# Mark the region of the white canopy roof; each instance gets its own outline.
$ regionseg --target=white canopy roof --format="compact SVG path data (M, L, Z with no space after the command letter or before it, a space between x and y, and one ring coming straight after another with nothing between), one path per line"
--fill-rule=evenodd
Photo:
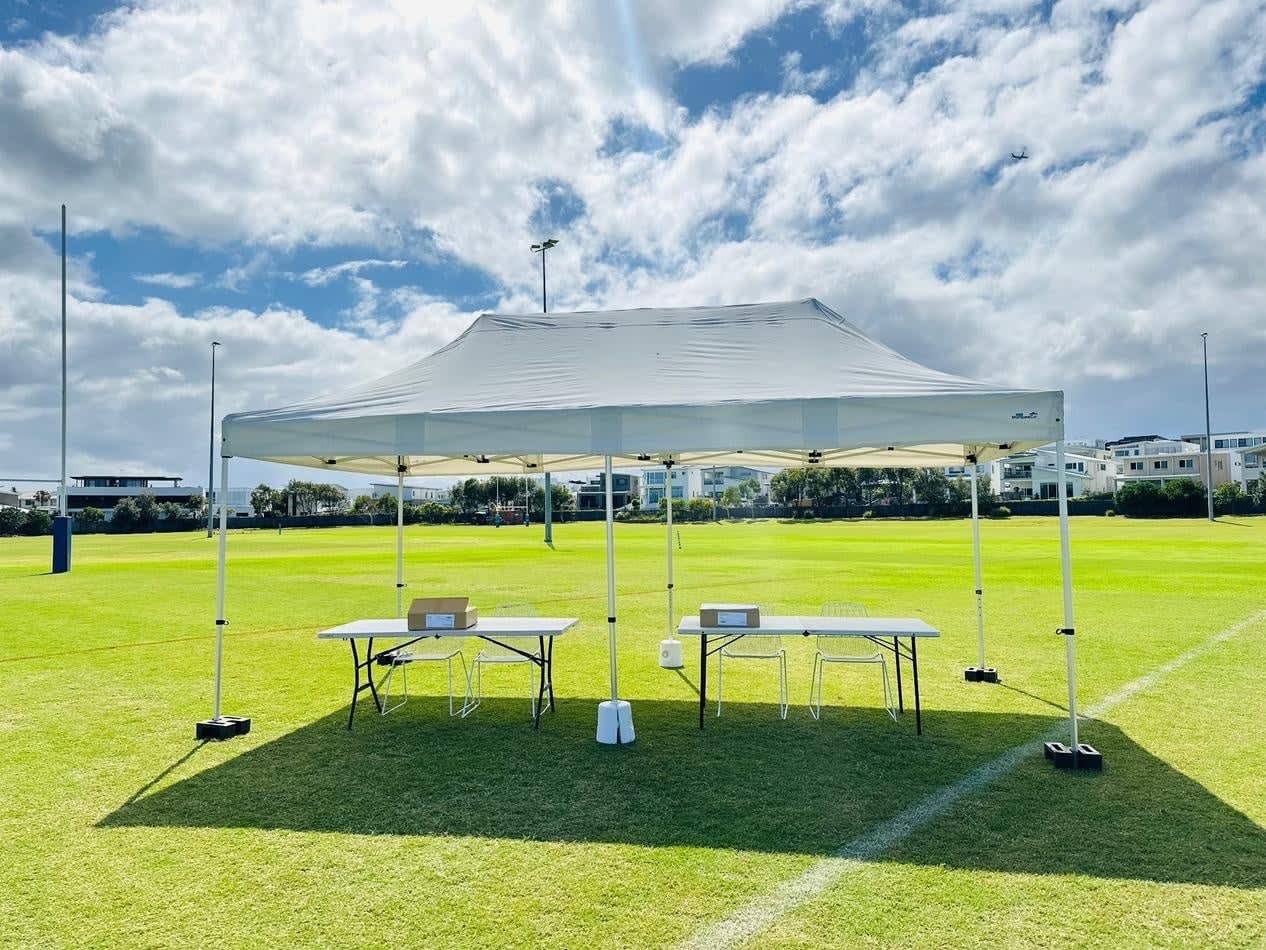
M834 311L812 298L799 301L728 306L525 315L482 314L457 340L422 360L361 387L286 407L228 415L222 427L222 455L373 474L396 474L399 457L410 474L522 473L599 468L607 454L626 465L671 459L684 464L730 464L936 467L988 460L1063 438L1063 392L1008 389L926 368L872 340Z

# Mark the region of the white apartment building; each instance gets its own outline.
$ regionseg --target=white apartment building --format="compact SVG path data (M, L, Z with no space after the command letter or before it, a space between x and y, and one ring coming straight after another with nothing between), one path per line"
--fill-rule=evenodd
M1130 437L1105 444L1112 451L1117 470L1118 485L1140 480L1160 484L1178 478L1185 478L1204 483L1206 479L1206 458L1200 444L1186 439L1170 439L1154 435ZM1212 454L1212 483L1214 488L1228 481L1235 481L1244 486L1244 456L1239 452L1215 450Z
M730 487L741 487L743 483L755 478L761 485L756 495L768 497L772 476L772 472L745 466L729 465L725 466L701 467L701 492L704 497L712 498L718 503L725 490Z
M67 488L67 511L74 516L87 507L93 507L103 512L105 519L111 520L115 507L122 498L133 498L145 492L151 493L159 503L171 502L184 506L202 496L203 492L200 486L181 486L182 478L171 476L110 474L73 476L71 484Z
M258 513L254 510L251 500L251 496L256 487L230 487L226 489L216 489L211 492L212 516L218 518L221 498L228 508L229 517L255 517Z
M1214 452L1221 450L1232 452L1240 456L1242 467L1241 487L1246 487L1245 483L1254 481L1266 472L1266 455L1260 452L1250 452L1246 450L1266 445L1266 430L1245 430L1233 432L1216 432L1212 434ZM1203 450L1205 446L1205 434L1184 435L1182 439L1197 444Z
M442 504L448 503L451 497L450 489L446 487L415 485L405 484L404 489L404 502L420 504L433 501ZM371 496L375 499L385 496L395 498L397 494L398 483L371 483Z
M672 496L674 500L685 501L702 496L702 471L695 467L674 466L672 470ZM641 470L642 503L644 507L656 508L664 497L666 484L666 469L662 466L655 468L647 468Z
M1058 499L1059 481L1055 446L1051 444L994 461L990 466L991 487L1003 500ZM1064 471L1067 494L1071 499L1093 493L1116 491L1116 467L1109 450L1093 443L1066 443Z

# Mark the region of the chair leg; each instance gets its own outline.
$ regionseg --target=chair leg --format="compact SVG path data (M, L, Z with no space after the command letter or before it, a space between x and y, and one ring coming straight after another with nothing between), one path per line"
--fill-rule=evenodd
M390 712L401 707L408 701L408 663L398 664L394 662L389 667L382 684L383 689L380 715L385 716ZM389 689L397 666L401 667L403 692L401 701L391 706L389 699Z
M813 674L809 679L809 714L815 719L822 719L822 677L828 667L822 661L822 655L818 651L813 657Z
M535 681L535 665L530 662L527 663L529 678L529 695L532 721L535 721L537 713L537 695Z
M779 651L780 674L780 719L786 720L789 708L788 693L786 656L785 651Z
M459 652L456 656L461 663L463 679L465 687L462 706L455 715L451 710L451 703L450 706L450 716L457 715L464 718L468 711L472 708L471 673L465 661L464 654Z
M452 679L452 656L448 656L446 660L447 683L448 689L448 713L451 718L453 715L453 702Z
M883 681L885 707L888 714L893 721L897 722L897 714L893 702L892 694L886 661L881 657L880 662Z
M717 653L718 683L716 717L721 717L723 690L723 665L724 655L721 651Z
M475 697L473 702L468 703L467 708L461 713L463 719L479 707L482 701L482 664L477 656L473 663L475 687Z

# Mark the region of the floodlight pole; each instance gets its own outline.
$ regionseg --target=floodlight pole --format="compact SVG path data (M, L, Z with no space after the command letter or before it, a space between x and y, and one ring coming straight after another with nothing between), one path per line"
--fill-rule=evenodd
M558 244L557 239L549 238L537 244L531 245L531 250L535 253L539 253L541 262L542 298L542 313L548 313L548 308L546 278L546 252ZM552 488L550 472L546 469L544 473L544 541L547 545L552 543ZM544 457L541 464L544 468Z
M1205 447L1206 463L1206 481L1208 513L1208 518L1211 522L1215 521L1213 478L1211 455L1212 444L1211 437L1211 424L1209 394L1207 350L1207 339L1208 335L1207 331L1201 333L1203 353L1204 373L1204 388L1206 419L1206 443Z
M210 420L208 472L207 505L207 539L211 538L213 533L213 510L214 466L215 448L214 444L215 426L215 382L216 350L222 344L213 340L211 345ZM222 482L221 487L222 492L226 489Z

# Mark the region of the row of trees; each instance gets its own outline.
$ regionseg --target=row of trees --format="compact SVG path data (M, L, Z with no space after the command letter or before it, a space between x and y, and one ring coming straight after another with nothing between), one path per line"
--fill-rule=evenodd
M345 490L338 485L292 479L283 489L275 489L265 484L258 485L250 494L251 506L257 516L264 517L287 514L304 515L320 514L333 515L344 514L348 509Z
M1124 515L1143 517L1199 516L1206 513L1208 504L1205 486L1192 479L1181 478L1167 481L1160 485L1144 481L1128 482L1120 487L1116 494L1117 511ZM1260 508L1266 507L1266 474L1249 483L1247 492L1236 482L1228 482L1218 486L1214 493L1215 512L1234 514L1250 505Z
M836 506L850 504L860 505L925 503L937 507L970 502L970 483L964 480L948 478L942 471L932 469L874 468L831 468L809 467L783 470L772 477L770 489L771 499L777 503L799 507ZM987 509L996 502L988 474L978 477L978 496Z

